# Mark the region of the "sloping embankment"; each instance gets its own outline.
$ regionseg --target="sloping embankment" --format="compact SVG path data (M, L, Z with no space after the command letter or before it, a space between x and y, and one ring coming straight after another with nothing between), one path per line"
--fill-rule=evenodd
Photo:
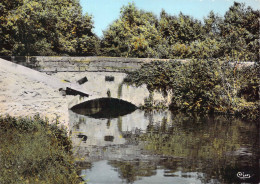
M59 89L62 85L59 81L51 77L39 72L30 69L7 61L0 58L0 115L4 115L8 114L14 116L32 116L38 114L42 117L48 117L52 121L59 117L59 119L66 127L69 119L68 114L68 109L66 97L64 97L60 94Z

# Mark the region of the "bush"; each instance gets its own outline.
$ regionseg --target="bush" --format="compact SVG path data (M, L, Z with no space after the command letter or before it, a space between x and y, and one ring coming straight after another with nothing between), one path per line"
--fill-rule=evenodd
M146 84L149 91L151 92L155 90L160 90L164 92L165 94L169 90L173 88L174 79L176 74L175 69L181 64L179 61L167 62L158 61L154 61L150 63L143 64L140 70L132 71L134 72L129 72L125 79L124 80L125 83L131 84L135 84L136 86L140 86L144 84Z
M66 131L57 127L57 125L50 125L47 120L43 120L37 116L33 118L16 118L8 116L9 117L0 117L0 145L1 149L0 156L0 168L1 172L0 179L0 183L68 183L80 183L80 181L76 171L71 150L72 149L71 142L66 135Z
M219 113L231 114L254 119L258 117L258 110L257 106L259 98L257 96L259 88L257 85L257 71L256 66L252 67L246 67L238 68L238 64L234 63L225 62L218 60L192 60L192 61L181 66L179 76L176 80L176 85L173 91L172 107L183 110L190 111L194 111L204 113L216 112ZM248 95L247 99L240 95L248 85L255 89ZM250 75L248 72L250 69ZM250 102L249 100L253 101L255 102Z
M139 85L146 84L148 89L151 93L155 90L164 92L165 93L172 92L172 99L171 108L177 110L201 113L218 113L231 114L253 119L259 119L259 85L259 80L258 76L259 66L257 65L249 67L240 67L235 63L225 62L218 60L195 60L195 59L188 62L182 63L176 61L170 62L157 61L143 65L140 70L129 73L125 81L131 84Z
M201 112L199 111L207 112L211 112L216 104L216 99L218 97L220 90L218 89L221 82L221 77L219 73L220 68L218 62L209 62L205 60L192 60L191 62L181 65L177 71L177 75L175 79L175 83L173 89L172 107L176 109Z

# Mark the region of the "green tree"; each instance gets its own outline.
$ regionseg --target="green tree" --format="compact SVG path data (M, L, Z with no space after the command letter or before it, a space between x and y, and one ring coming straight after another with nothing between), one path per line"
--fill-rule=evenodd
M98 41L97 37L92 32L93 25L92 18L87 15L83 16L79 2L76 0L50 0L46 1L36 0L24 0L14 5L6 2L4 5L8 6L7 12L7 16L5 16L6 26L8 30L3 35L5 38L8 34L10 38L6 42L10 45L8 48L9 54L16 55L67 55L93 55L93 49L86 48L92 46L89 42L95 45ZM4 54L4 47L0 49Z
M15 0L11 1L7 0L2 0L0 3L0 55L10 55L12 50L14 41L12 37L13 33L13 30L8 26L7 25L8 21L8 17L11 13L11 9L12 10L18 7L22 4L22 0Z
M168 41L170 45L172 45L176 43L189 43L195 40L202 38L202 26L201 22L195 19L190 16L185 15L181 13L177 16L174 16L168 15L163 9L160 15L159 26L159 30L163 38L164 38Z
M249 60L254 61L259 61L259 18L260 12L259 10L255 11L250 7L245 7L245 4L234 2L233 6L231 6L225 15L223 24L220 25L222 39L223 39L225 43L223 48L225 55L237 60L237 59L247 61Z
M191 43L189 48L190 48L189 52L189 56L191 57L204 59L209 58L218 58L223 56L223 42L217 38L213 38L207 37L203 40L197 40Z
M215 38L220 36L220 24L223 23L223 19L212 11L211 11L207 17L205 18L204 19L204 23L203 27L205 35L211 38Z
M192 42L203 38L203 29L201 22L195 19L190 16L184 15L181 13L177 16L172 16L166 13L165 10L162 10L160 17L159 23L158 30L162 38L167 41L167 48L168 58L185 58L190 57L191 53L190 47L190 43Z
M119 19L112 23L106 31L104 31L104 38L102 39L101 46L104 55L114 56L133 57L158 57L157 50L160 50L159 46L158 46L162 39L158 33L156 25L158 21L155 16L151 13L140 10L132 3L127 6L123 6L121 10L121 14Z
M183 62L175 61L155 61L144 64L138 71L129 72L125 82L139 86L146 84L148 89L151 93L156 90L165 94L170 94L172 98L171 108L173 109L190 112L207 113L211 113L215 112L236 115L253 119L259 119L259 98L258 94L259 90L259 76L258 78L259 65L239 68L235 63L225 62L218 59L205 60L201 59L191 59L193 60Z

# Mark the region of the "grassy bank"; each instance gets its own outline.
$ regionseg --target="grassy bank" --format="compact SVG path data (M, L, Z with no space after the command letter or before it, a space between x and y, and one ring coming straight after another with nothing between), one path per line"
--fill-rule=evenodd
M74 163L74 159L71 151L72 147L71 142L67 136L65 130L58 128L56 124L52 125L48 123L49 122L36 116L33 118L24 118L4 117L0 117L0 183L45 183L67 183L71 184L76 183L80 183L79 177L78 177Z
M184 63L178 62L165 62L157 61L143 65L140 70L130 72L125 80L128 83L138 86L146 84L148 89L151 93L156 90L160 91L164 94L172 94L171 108L178 111L194 112L199 113L213 113L230 114L255 120L259 118L259 78L258 76L259 66L258 62L251 66L242 67L235 63L226 62L218 60L194 60L196 59Z

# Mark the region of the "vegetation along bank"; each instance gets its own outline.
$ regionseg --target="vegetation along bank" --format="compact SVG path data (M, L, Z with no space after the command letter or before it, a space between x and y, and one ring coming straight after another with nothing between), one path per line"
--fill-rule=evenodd
M16 118L8 116L6 117L0 117L0 173L1 171L0 179L0 183L7 183L11 184L20 183L37 183L41 184L64 183L69 183L71 184L80 183L80 178L77 173L77 171L72 153L72 146L71 142L67 136L67 132L65 130L58 128L59 121L54 124L49 124L48 120L41 119L38 115L33 118Z
M236 63L231 64L227 60L226 62L218 60L198 60L194 59L190 61L183 63L177 61L175 62L168 62L156 61L145 64L138 70L129 73L125 80L127 83L139 86L145 83L151 94L156 90L166 94L170 93L172 97L171 109L181 111L203 113L213 113L230 114L255 120L259 118L259 64L255 63L254 65L241 67ZM152 94L150 99L152 102Z

